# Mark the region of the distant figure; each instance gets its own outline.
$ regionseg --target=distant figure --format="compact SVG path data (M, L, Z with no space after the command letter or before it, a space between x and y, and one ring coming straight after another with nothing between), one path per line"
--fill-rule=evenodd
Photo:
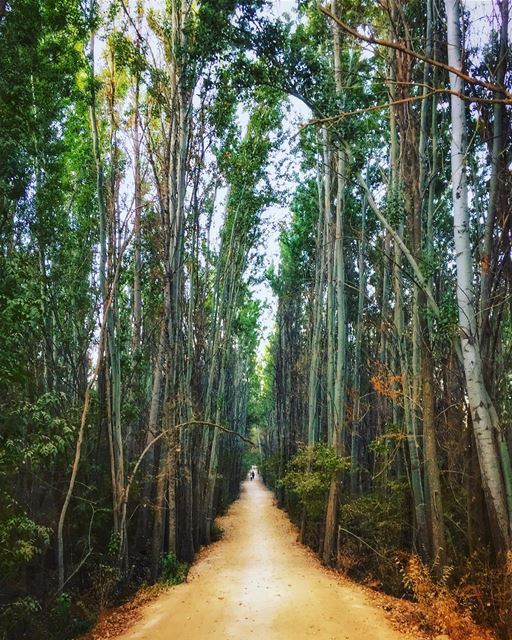
M251 481L254 480L255 474L254 470L251 470L250 475L250 479Z

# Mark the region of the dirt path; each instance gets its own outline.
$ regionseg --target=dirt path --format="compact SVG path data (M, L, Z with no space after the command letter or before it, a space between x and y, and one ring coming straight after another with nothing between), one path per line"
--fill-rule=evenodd
M188 581L160 597L143 610L141 620L120 638L127 640L244 640L252 638L267 640L403 640L412 637L400 634L392 629L381 611L366 602L363 590L355 586L340 583L333 575L323 569L316 558L296 542L296 532L283 512L274 506L272 494L257 480L244 483L241 497L231 508L222 522L225 532L223 540L207 550L191 570Z

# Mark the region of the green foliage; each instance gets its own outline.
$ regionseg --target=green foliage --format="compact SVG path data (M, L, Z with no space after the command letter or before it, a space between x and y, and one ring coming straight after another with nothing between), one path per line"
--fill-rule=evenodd
M71 443L74 436L74 430L65 418L54 414L60 412L65 396L58 392L47 392L38 398L35 403L21 402L10 421L16 421L16 432L7 435L3 443L3 449L0 453L0 463L7 459L16 460L22 464L30 464L33 471L41 466L55 460L59 454L63 454Z
M67 628L71 617L72 601L70 594L63 592L57 597L50 616L52 620L52 626L59 628L63 631Z
M37 524L23 513L19 513L6 518L0 521L0 571L5 578L13 576L32 561L36 555L41 554L48 545L50 538L50 529ZM7 512L19 511L12 503L8 508ZM6 513L5 506L2 512Z
M0 614L0 637L5 638L11 637L16 638L26 637L27 630L33 629L35 620L41 613L41 604L37 599L31 596L25 596L17 599L6 606L2 607Z
M77 3L64 0L40 3L33 0L21 0L11 5L7 19L3 19L0 25L0 57L3 62L0 83L0 153L5 160L0 170L0 212L2 220L5 213L2 209L7 202L15 201L25 196L33 178L34 157L39 151L45 153L45 171L40 180L50 188L59 163L58 154L60 143L54 127L54 122L60 119L74 91L74 74L81 64L79 49L75 46L83 33L84 21ZM45 196L54 197L59 194L47 191Z
M211 538L213 542L215 542L221 540L224 536L224 530L215 519L212 523L211 528Z
M452 339L457 335L458 319L458 308L456 298L453 292L449 291L444 293L439 304L439 316L437 320L439 331L442 337Z
M124 33L119 31L115 31L110 35L109 43L116 62L121 68L126 68L135 76L139 76L145 69L147 65L140 47Z
M285 474L278 484L296 495L311 517L319 517L324 513L331 480L335 472L348 470L350 466L350 459L339 457L333 448L322 443L312 447L302 446L297 453L288 463Z
M291 208L293 217L290 226L281 233L280 240L280 266L278 274L267 274L274 290L280 293L289 295L295 298L314 280L314 268L316 253L315 241L316 227L318 216L318 190L316 182L313 178L309 179L299 186L293 198Z
M256 19L260 24L264 24L264 20L258 16L261 9L267 4L266 0L218 0L214 3L205 2L199 4L197 10L191 14L188 29L190 41L186 54L194 59L202 62L213 61L232 53L234 48L244 48L250 46L255 37L253 26Z
M375 492L362 496L349 498L340 506L341 547L339 561L342 568L351 575L375 581L385 589L397 595L402 593L402 571L406 557L403 550L407 549L411 535L408 514L408 485L402 481L391 481L386 484L385 493Z
M385 211L387 219L394 228L398 229L400 223L404 221L405 212L404 207L404 194L400 188L389 193L387 197Z
M265 483L270 489L277 489L280 476L281 462L278 454L273 454L265 456L260 466L260 472L263 476Z
M84 611L83 605L80 606L73 602L73 596L69 593L64 592L57 596L53 605L48 612L48 632L50 640L71 640L84 634L89 631L94 621L93 615Z
M176 585L182 583L186 578L189 568L187 564L178 561L175 554L171 552L169 552L161 556L161 565L160 581L170 585Z
M383 425L383 433L375 437L369 444L369 450L373 452L378 457L382 457L396 449L398 441L404 440L406 437L402 430L401 425L396 425L392 423L387 423Z

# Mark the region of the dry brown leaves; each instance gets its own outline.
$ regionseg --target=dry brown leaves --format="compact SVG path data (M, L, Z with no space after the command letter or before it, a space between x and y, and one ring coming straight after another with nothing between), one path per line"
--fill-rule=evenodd
M149 587L147 586L141 588L130 601L122 605L103 611L99 616L97 622L92 630L88 633L78 640L102 640L110 638L116 638L133 625L136 621L140 619L142 608L147 604L152 601L169 588L161 584L157 584Z

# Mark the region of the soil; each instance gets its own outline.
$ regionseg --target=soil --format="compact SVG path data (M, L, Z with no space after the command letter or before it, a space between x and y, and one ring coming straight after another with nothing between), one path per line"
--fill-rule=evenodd
M285 514L273 504L273 495L258 478L243 483L241 496L219 522L225 531L223 539L203 552L190 571L187 582L171 589L140 609L138 621L127 631L117 637L121 640L235 640L255 638L262 640L415 640L419 635L400 632L392 627L381 606L377 605L363 588L338 577L335 573L324 568L314 554L296 541L298 533Z

